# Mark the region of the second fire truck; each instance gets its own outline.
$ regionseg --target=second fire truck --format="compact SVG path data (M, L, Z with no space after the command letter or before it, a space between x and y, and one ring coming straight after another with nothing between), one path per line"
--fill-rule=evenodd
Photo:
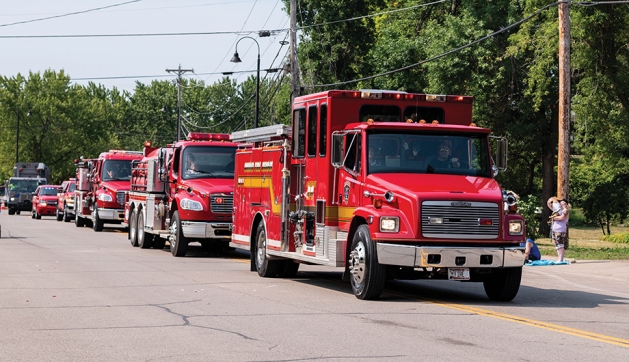
M525 223L494 178L498 171L506 168L506 139L497 139L497 158L492 159L490 148L490 130L472 124L472 97L370 90L364 91L333 90L299 97L293 102L293 128L279 125L232 133L232 141L248 143L254 147L238 150L236 157L232 246L251 251L251 266L263 277L289 277L295 275L300 263L324 265L344 268L344 279L350 281L355 296L360 299L377 299L382 293L386 279L446 279L458 281L482 282L487 296L493 300L509 301L515 297L519 289L524 259L522 243L525 239Z
M126 216L129 226L129 236L132 246L163 248L168 239L172 256L186 256L189 242L200 242L204 248L228 247L231 231L234 178L234 161L236 144L231 142L229 134L214 134L190 132L188 139L160 148L153 148L146 144L144 158L134 164Z

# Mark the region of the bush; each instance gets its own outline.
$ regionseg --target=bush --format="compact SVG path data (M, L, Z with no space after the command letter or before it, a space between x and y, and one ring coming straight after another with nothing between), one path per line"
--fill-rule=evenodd
M622 234L607 235L603 236L602 239L603 240L614 243L628 243L629 245L629 233L620 233Z
M595 224L588 223L581 209L576 208L572 208L570 211L569 226L599 226Z
M526 227L527 237L536 239L542 236L539 233L540 219L536 217L536 213L541 213L541 203L540 198L534 195L528 195L523 197L518 200L518 210L520 214L524 217L526 223Z

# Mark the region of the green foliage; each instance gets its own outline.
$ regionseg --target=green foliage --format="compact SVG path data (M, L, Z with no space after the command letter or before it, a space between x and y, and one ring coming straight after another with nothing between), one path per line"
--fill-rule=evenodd
M629 233L622 233L620 234L606 235L602 237L603 240L608 241L614 243L622 243L629 244Z
M526 229L527 237L535 239L539 238L541 236L539 233L539 227L541 214L540 205L540 198L534 195L528 195L523 197L518 200L518 212L525 218L526 224Z

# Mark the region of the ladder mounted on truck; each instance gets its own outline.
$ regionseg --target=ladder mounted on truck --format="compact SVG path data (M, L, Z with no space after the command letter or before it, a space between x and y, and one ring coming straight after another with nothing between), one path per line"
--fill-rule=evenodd
M231 142L244 143L266 142L279 141L290 138L292 127L281 124L280 124L240 131L238 131L231 133Z

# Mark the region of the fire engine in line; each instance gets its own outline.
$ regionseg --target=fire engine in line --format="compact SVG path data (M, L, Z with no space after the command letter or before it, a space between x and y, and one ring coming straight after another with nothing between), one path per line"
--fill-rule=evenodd
M124 219L124 208L131 177L131 162L142 158L142 151L111 150L101 153L98 158L90 159L82 159L75 161L77 168L74 209L75 213L75 223L77 227L90 226L97 232L102 231L105 223L114 224L121 224Z
M252 268L262 277L290 277L295 275L300 263L344 267L343 279L350 282L355 296L360 299L377 299L382 293L386 279L445 279L483 283L486 294L492 300L512 301L519 289L524 258L525 223L494 178L498 171L506 169L506 139L498 138L496 163L491 157L490 130L472 124L472 96L434 95L375 90L355 91L334 90L297 97L293 105L293 128L279 125L231 133L233 142L249 142L252 147L238 150L236 157L232 246L250 251Z
M129 228L129 238L132 246L163 248L167 238L173 256L185 256L190 242L200 242L204 248L221 247L228 247L231 235L234 176L234 160L237 144L230 142L230 134L215 134L191 132L187 139L161 148L153 148L147 143L144 152L144 159L133 162L133 175L125 215Z

